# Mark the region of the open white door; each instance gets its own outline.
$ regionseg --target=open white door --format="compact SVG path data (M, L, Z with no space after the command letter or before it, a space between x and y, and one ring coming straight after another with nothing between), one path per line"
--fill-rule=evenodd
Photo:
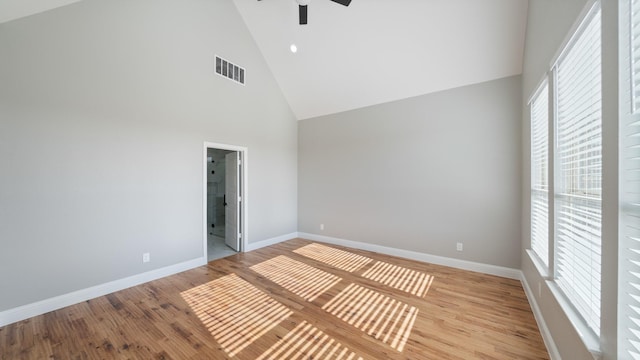
M236 151L225 155L225 243L230 247L236 251L240 251L240 241L239 222L241 207L240 178L240 153Z

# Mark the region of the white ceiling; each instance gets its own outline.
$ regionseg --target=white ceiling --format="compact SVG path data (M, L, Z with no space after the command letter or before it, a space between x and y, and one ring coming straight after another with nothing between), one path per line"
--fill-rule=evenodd
M299 120L344 111L519 74L522 70L522 64L528 0L353 0L349 8L326 0L313 0L309 6L309 25L298 25L298 8L295 0L233 0L279 84L295 115ZM1 0L0 5L0 22L44 11L81 0ZM295 55L288 49L293 42L297 45L298 51ZM247 69L248 83L251 69Z
M300 119L304 119L420 95L437 91L514 75L521 74L528 0L353 0L349 8L326 0L313 0L309 6L309 25L298 25L297 5L294 0L233 0L271 68L295 115ZM295 55L288 50L291 43L295 43L299 50Z

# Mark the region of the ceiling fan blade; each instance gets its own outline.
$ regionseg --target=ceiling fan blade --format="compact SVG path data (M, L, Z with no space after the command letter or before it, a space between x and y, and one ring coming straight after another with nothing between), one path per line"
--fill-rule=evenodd
M305 25L307 24L308 12L308 5L299 5L299 24L301 25Z
M351 2L351 0L330 0L332 1L339 4L346 6L350 6L349 5Z

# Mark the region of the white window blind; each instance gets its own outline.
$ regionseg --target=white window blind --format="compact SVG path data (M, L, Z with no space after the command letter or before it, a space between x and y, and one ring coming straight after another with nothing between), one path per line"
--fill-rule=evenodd
M631 0L629 9L630 17L628 18L630 21L630 27L627 29L630 41L629 43L630 47L631 62L630 63L630 74L632 94L631 97L633 113L640 111L640 1L636 0Z
M531 112L531 231L531 248L544 264L548 267L549 252L548 251L548 233L549 229L548 222L548 193L549 187L548 164L548 126L549 118L548 85L546 82L537 92L530 104Z
M640 359L640 115L638 82L640 78L640 0L625 1L628 17L622 20L623 25L621 36L629 40L625 44L628 48L629 57L622 60L622 75L621 82L627 85L630 91L621 91L620 96L622 103L620 129L621 139L620 174L621 200L620 255L619 264L620 268L619 313L620 330L619 339L619 357L623 359Z
M602 170L601 147L601 36L600 9L598 3L584 21L556 64L556 93L557 111L555 160L557 164L556 185L556 232L555 275L557 284L570 302L598 337L600 333L601 277L601 176Z

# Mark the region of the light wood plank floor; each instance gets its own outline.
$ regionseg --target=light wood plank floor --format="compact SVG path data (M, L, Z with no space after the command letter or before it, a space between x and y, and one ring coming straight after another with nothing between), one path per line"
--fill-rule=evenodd
M549 359L527 300L519 281L412 261L369 252L295 239L266 248L214 261L205 266L88 301L0 328L0 359L352 359Z

